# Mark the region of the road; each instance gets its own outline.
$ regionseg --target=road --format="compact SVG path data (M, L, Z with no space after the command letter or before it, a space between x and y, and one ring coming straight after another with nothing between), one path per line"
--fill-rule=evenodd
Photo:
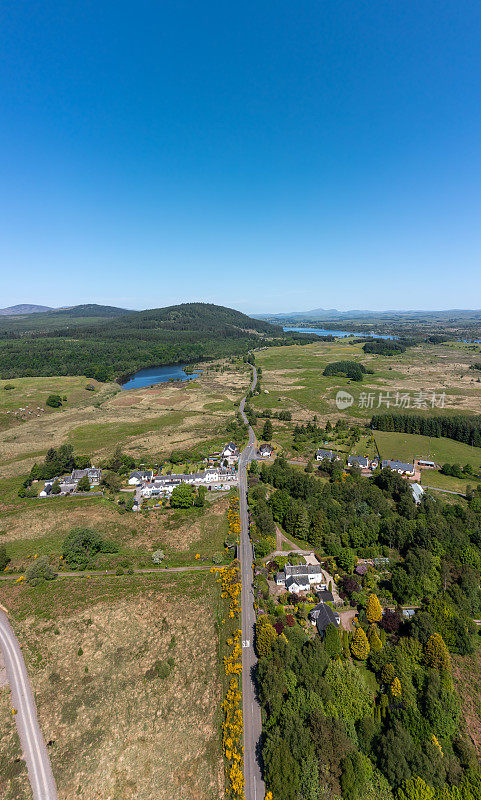
M56 800L57 796L56 787L45 743L38 723L34 698L31 690L25 665L20 647L4 611L0 607L0 645L12 696L13 706L16 710L15 719L22 747L23 755L27 765L29 779L32 789L34 800Z
M253 557L249 531L247 499L247 465L256 456L255 434L249 425L249 443L240 454L238 467L240 516L241 520L240 553L240 560L242 591L241 596L241 624L243 645L242 656L243 727L244 733L244 762L245 796L246 800L264 800L265 786L261 772L259 756L260 741L262 729L260 705L257 698L255 679L255 671L257 660L254 649L255 616L253 582ZM240 404L240 409L244 422L249 423L244 412L245 397ZM252 389L256 386L257 373L254 366Z

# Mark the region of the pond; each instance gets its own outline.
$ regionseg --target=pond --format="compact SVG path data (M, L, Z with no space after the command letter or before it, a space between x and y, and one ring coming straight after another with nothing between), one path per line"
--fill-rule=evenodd
M126 382L122 384L122 389L125 390L142 388L161 383L172 381L186 381L194 379L199 376L201 370L191 374L187 374L184 370L186 364L182 365L173 365L169 366L145 368L138 371L131 376Z

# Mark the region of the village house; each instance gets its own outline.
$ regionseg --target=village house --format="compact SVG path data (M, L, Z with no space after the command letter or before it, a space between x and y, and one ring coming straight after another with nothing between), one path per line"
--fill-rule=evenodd
M71 476L71 482L77 484L83 477L87 476L89 480L90 486L99 485L101 480L102 470L96 467L88 467L90 468L73 470Z
M332 609L326 602L321 602L313 608L309 614L309 618L313 626L316 625L319 635L323 637L329 624L333 624L336 628L340 626L340 615Z
M131 472L128 481L129 485L137 486L144 482L148 482L152 481L153 477L153 470L136 470Z
M363 470L370 470L370 463L367 457L358 456L350 455L347 462L348 467L357 467Z
M262 458L269 458L272 454L272 447L268 444L266 443L261 445L259 449L259 453Z
M220 454L220 457L223 462L227 461L227 465L233 465L238 461L239 455L239 451L235 443L231 442L226 444Z
M144 497L158 496L162 494L171 494L176 486L185 483L196 486L203 485L211 489L220 490L228 490L232 486L237 484L237 474L233 469L217 468L207 468L206 471L188 474L174 474L155 476L152 482L145 482L140 493Z
M315 586L320 589L326 589L324 575L320 565L291 565L287 564L282 572L277 573L275 576L276 585L285 587L291 593L308 592L311 586Z
M415 468L413 463L402 462L398 460L382 460L381 465L383 469L387 468L398 473L407 477L414 477L415 473Z
M318 449L316 453L316 461L329 460L327 461L339 460L339 456L331 450Z

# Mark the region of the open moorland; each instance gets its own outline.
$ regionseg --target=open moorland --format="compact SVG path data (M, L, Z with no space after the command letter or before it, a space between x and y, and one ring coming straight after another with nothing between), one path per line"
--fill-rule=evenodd
M233 419L236 406L249 381L249 368L241 361L208 364L198 379L187 382L157 384L154 388L123 390L115 383L98 383L90 379L74 377L26 378L0 382L0 477L9 477L27 473L35 460L39 460L52 447L65 443L71 443L77 453L87 453L92 459L106 457L118 445L135 458L144 456L164 458L174 449L189 449L202 443L216 447L225 440L227 423ZM67 398L59 408L45 407L46 398L53 391ZM94 391L87 389L87 385L94 386ZM13 390L4 388L13 385Z
M174 797L189 800L212 800L223 796L223 768L220 735L220 705L222 685L218 664L222 651L218 632L221 614L219 589L209 571L200 573L87 578L59 578L38 588L0 585L0 602L10 609L35 693L40 724L47 742L60 800L77 796L89 800L100 798L151 800ZM6 694L0 694L0 736L12 755L18 749L7 712ZM2 795L11 798L29 797L21 764L14 783L16 793Z
M387 393L411 393L413 399L420 391L426 394L430 403L433 392L437 397L445 391L445 410L452 413L481 412L481 384L478 373L469 367L480 359L478 354L460 343L457 348L453 343L438 345L423 343L407 349L404 353L394 356L364 354L361 344L354 344L348 339L339 339L334 342L324 342L292 347L278 347L256 352L256 361L262 368L262 393L252 403L258 409L290 410L295 421L306 421L317 415L320 422L344 417L361 422L367 420L378 410L386 410L385 400ZM330 362L346 360L358 362L374 373L365 376L361 382L321 374ZM339 412L334 401L340 388L347 391L354 397L354 403L345 411ZM374 398L366 408L360 395L374 393ZM384 398L378 408L380 391ZM434 413L443 413L437 407Z

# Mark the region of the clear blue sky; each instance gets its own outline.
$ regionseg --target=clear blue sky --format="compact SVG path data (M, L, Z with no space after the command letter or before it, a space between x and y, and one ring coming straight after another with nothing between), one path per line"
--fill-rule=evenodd
M28 302L56 305L96 302L135 308L156 307L187 300L211 301L249 311L284 311L314 308L480 308L481 300L481 4L478 0L292 0L225 2L170 0L80 0L4 0L1 6L0 259L3 274L0 305Z

